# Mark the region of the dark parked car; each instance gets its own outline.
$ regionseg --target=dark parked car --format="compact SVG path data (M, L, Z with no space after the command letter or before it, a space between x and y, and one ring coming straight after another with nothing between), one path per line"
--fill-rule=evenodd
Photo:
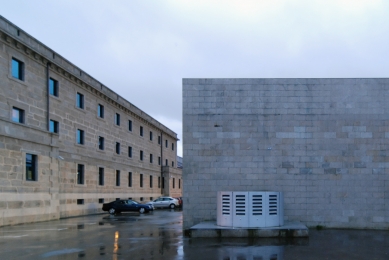
M131 200L118 200L108 203L104 203L102 209L103 211L107 211L111 214L113 214L128 211L135 211L141 213L148 213L148 212L153 210L153 209L152 205L141 204L135 201Z

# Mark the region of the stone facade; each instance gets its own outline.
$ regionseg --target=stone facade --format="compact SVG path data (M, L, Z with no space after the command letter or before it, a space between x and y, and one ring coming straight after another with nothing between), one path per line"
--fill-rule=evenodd
M389 79L373 79L183 79L183 119L184 163L183 176L185 180L184 195L184 230L204 220L216 220L216 196L218 191L283 191L284 197L285 221L300 221L309 226L320 225L337 228L389 228Z
M181 196L181 170L177 168L176 158L177 148L177 134L157 121L56 53L5 19L0 16L0 185L1 198L0 203L0 226L101 212L102 203L111 201L117 198L130 198L145 202L162 195ZM27 173L27 168L34 171L32 180ZM29 157L34 163L30 167ZM99 104L101 109L102 113L98 114ZM50 92L50 82L54 91Z

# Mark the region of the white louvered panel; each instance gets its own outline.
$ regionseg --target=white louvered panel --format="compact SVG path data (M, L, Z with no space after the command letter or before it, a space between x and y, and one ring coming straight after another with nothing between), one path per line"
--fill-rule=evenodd
M233 192L233 206L234 204L233 211L233 226L236 227L248 227L249 223L248 222L249 217L248 212L248 192Z
M217 210L217 225L222 226L232 226L232 210L233 206L232 199L232 192L228 192L220 191L219 193L218 191L218 196L217 201L218 199Z

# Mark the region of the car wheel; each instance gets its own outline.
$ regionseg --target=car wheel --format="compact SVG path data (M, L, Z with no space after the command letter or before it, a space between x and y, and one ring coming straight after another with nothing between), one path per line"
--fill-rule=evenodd
M139 213L142 213L140 214L145 213L145 209L144 208L140 208L139 211Z
M115 210L116 209L112 208L110 210L109 208L109 212L111 215L115 214Z
M175 205L174 204L170 204L169 208L172 209L176 208L175 207Z

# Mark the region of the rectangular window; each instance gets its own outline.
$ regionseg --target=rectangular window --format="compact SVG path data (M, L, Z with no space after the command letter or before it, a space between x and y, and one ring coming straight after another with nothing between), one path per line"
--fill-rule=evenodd
M179 189L181 189L181 179L179 179Z
M80 93L77 92L76 99L76 106L81 109L84 109L84 95Z
M143 161L143 151L140 151L140 160Z
M77 144L83 145L84 143L84 131L79 129L77 129Z
M98 201L99 204L103 204L104 202L104 198L99 198Z
M158 180L158 188L161 188L161 178L159 175Z
M84 203L84 199L77 199L77 205L83 205Z
M128 175L128 187L132 187L132 172L129 172Z
M98 181L99 185L102 186L104 185L104 168L100 167L99 166L99 170Z
M128 147L128 157L132 158L132 147Z
M20 80L24 80L24 63L14 58L12 58L12 77L13 77Z
M161 144L161 136L158 136L158 144Z
M162 189L166 188L165 187L165 180L163 176L162 178Z
M14 122L23 123L25 122L24 117L24 110L20 109L16 107L13 107L12 110L12 121Z
M168 148L168 140L165 140L165 147Z
M115 147L116 154L120 154L120 143L118 142L116 142L116 149Z
M153 186L153 177L154 176L150 175L150 180L149 181L150 183L149 184L151 189Z
M120 186L120 170L116 170L116 186Z
M143 136L143 128L144 127L140 126L140 136Z
M26 154L26 180L31 181L37 181L37 160L37 156L35 155L30 154Z
M115 119L115 124L119 126L120 126L120 114L116 113L115 112L115 117L114 121Z
M58 133L59 131L59 124L58 122L54 120L50 120L49 125L49 131L53 133Z
M131 131L132 131L132 122L130 119L128 122L128 130Z
M172 149L174 152L174 143L172 143Z
M174 161L172 161L172 167L174 167Z
M153 156L154 155L150 154L150 163L153 163Z
M98 117L103 118L104 118L104 106L100 104L98 104L97 112L98 116Z
M173 188L175 188L175 178L173 178Z
M49 81L49 91L50 95L52 95L58 97L58 81L54 79L50 78Z
M143 187L143 174L140 174L140 187Z
M165 166L168 166L168 159L166 159L165 162Z
M77 184L84 184L84 165L80 164L78 164L77 171Z
M153 139L153 134L150 130L150 141L154 140Z
M98 142L98 146L100 150L104 150L104 137L99 136Z
M158 165L161 165L161 157L158 157Z

